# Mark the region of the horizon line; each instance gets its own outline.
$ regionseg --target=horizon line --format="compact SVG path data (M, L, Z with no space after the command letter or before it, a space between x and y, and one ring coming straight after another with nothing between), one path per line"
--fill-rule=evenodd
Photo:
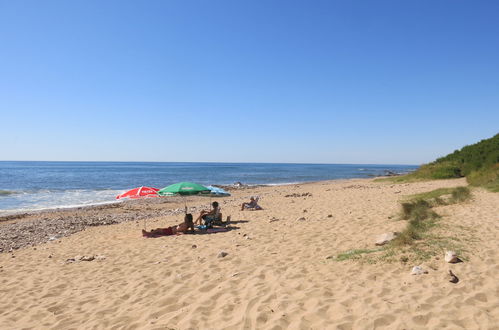
M196 163L219 164L223 163L226 164L269 164L310 165L394 165L417 166L421 166L421 164L393 163L329 163L313 162L309 163L305 162L252 162L248 161L246 162L224 161L128 161L92 160L87 160L83 161L79 160L0 160L0 162L53 162L78 163L76 162L85 163Z

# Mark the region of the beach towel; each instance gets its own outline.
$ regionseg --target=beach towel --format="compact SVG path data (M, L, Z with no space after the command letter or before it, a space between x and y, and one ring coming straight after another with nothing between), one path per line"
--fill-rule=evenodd
M226 228L211 228L206 230L208 231L206 232L210 233L225 232L229 230Z
M209 228L205 225L202 225L195 227L201 230L206 230L207 233L211 233L224 232L228 231L230 229L224 228Z

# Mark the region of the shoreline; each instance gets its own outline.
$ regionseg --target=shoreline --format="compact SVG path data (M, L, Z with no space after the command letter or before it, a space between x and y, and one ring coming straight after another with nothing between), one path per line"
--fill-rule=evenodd
M29 216L67 210L80 210L90 208L94 208L103 206L116 204L128 201L128 199L124 199L122 200L117 200L97 202L92 204L78 205L73 205L42 208L40 209L28 209L10 210L9 213L1 214L5 211L0 210L0 224L5 221L21 218L24 216ZM375 176L377 177L361 178L345 178L329 180L324 180L300 182L281 183L271 184L242 184L241 186L216 184L214 186L220 187L228 191L239 191L261 187L275 187L295 185L320 183L321 182L340 182L346 180L369 180L388 177L391 176ZM172 196L163 196L158 198L172 198ZM145 199L136 199L140 201ZM149 198L145 198L146 201Z
M45 243L75 234L89 227L109 225L132 221L145 221L161 216L169 216L183 214L184 212L182 205L186 198L195 201L196 205L189 207L189 213L196 213L202 208L199 203L206 204L207 196L200 196L194 195L189 197L175 196L116 201L111 203L74 207L39 210L31 212L24 212L0 217L0 253L6 252L11 253L16 250ZM227 190L238 194L262 188L267 189L283 187L348 183L372 181L376 178L355 178L347 179L328 180L279 185L245 185L238 187L220 186ZM165 210L158 214L149 210L153 205L171 204L172 208ZM225 197L208 197L209 200L230 198L234 196ZM36 226L36 234L33 233ZM130 212L130 208L135 209Z
M199 206L201 202L206 202L207 196L194 195L185 197L179 196L172 196L155 198L129 199L100 204L62 208L53 208L0 216L0 254L6 252L11 253L16 250L45 243L75 234L89 227L104 226L132 221L145 221L161 216L169 216L183 214L183 204L186 198L194 201L198 204L189 207L189 213L195 213L204 207ZM315 181L274 185L260 185L220 186L230 192L238 194L243 193L261 188L265 189L307 186L312 185L345 184L357 182L373 182L377 179L391 176L381 176L372 178L353 178ZM149 210L152 205L171 204L172 208L158 214ZM34 225L38 227L36 234L32 234ZM222 200L233 196L219 197ZM217 197L209 197L210 201L216 199ZM129 208L135 208L132 212Z

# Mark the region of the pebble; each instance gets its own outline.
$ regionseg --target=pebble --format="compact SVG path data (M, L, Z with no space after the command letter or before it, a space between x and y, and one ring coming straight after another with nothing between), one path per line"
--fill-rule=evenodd
M380 235L376 238L375 245L380 246L386 244L394 239L397 235L397 233L393 232L388 232L390 233L385 233Z
M445 255L444 260L449 263L456 263L460 261L458 257L457 258L457 253L453 251L446 251Z
M301 217L296 220L298 221L306 221L305 217Z
M459 278L454 274L453 273L450 269L449 272L449 282L453 283L457 283L459 282Z
M197 245L193 244L191 247L192 249L196 249L197 247Z
M223 258L227 256L228 254L228 253L224 251L220 251L217 256L219 258Z
M428 271L424 269L420 266L414 266L411 271L411 275L418 275L427 274L428 272Z

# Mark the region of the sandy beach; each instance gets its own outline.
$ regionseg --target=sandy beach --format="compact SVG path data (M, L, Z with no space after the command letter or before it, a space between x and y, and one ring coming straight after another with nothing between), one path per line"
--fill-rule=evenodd
M0 226L30 221L35 231L41 219L84 218L98 215L120 217L128 221L102 226L90 226L69 236L0 253L0 328L7 329L441 329L499 329L499 195L474 188L472 201L435 208L442 217L434 231L436 235L447 235L463 245L462 263L449 264L444 261L444 245L441 253L420 263L399 260L401 255L395 254L391 258L381 258L381 253L372 253L372 257L360 260L352 258L340 262L337 256L348 251L375 248L376 235L401 230L407 222L399 220L400 202L406 196L439 188L466 185L465 179L396 184L365 179L355 179L282 186L271 186L232 191L232 196L218 199L224 215L232 218L232 229L226 232L147 238L141 236L141 228L167 227L182 221L182 200L143 201L124 203L120 206L49 212L1 222ZM254 194L260 197L261 211L240 211L240 204ZM208 207L210 199L202 197L190 197L185 201L195 211ZM428 274L411 275L411 269L418 264L428 270ZM449 269L459 278L459 283L450 283L447 277ZM71 262L78 256L95 257L90 261ZM221 251L228 253L225 257L218 257Z

